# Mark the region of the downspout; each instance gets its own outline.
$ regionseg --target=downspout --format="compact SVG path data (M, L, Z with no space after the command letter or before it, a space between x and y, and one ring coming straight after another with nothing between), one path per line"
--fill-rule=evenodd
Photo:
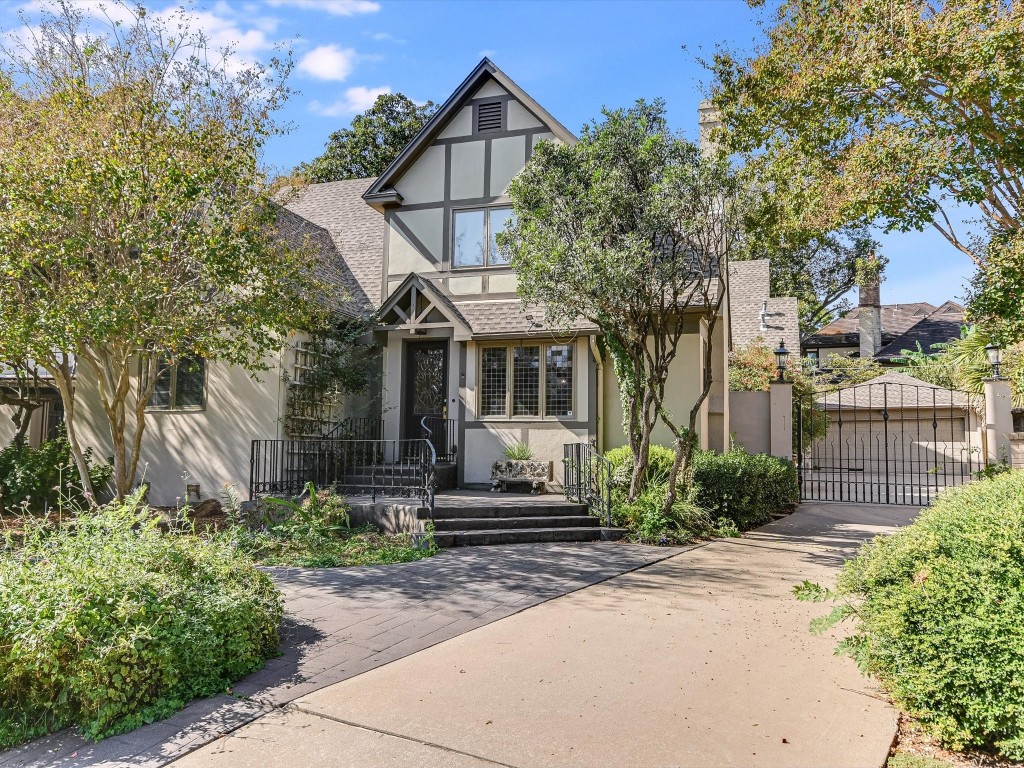
M597 379L595 413L596 435L596 446L598 453L603 454L604 450L603 424L604 420L604 392L603 369L603 359L596 341L596 336L590 335L588 339L591 353L595 361L595 370Z

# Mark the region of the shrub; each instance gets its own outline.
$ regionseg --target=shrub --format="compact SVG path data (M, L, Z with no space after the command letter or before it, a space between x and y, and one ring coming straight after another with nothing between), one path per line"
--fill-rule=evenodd
M230 683L262 666L264 660L276 652L283 601L270 579L227 543L186 534L163 534L137 495L118 505L111 505L48 528L43 521L28 521L18 547L9 535L0 556L0 748L75 723L92 739L118 733L169 715L194 698L223 692Z
M772 514L796 502L798 498L798 486L796 470L792 462L765 454L750 454L738 447L722 454L710 451L695 453L693 461L693 501L713 518L728 518L742 531L770 521Z
M818 631L851 616L856 620L855 632L840 644L866 670L879 678L898 705L951 748L995 748L1014 761L1024 759L1024 507L1024 472L1014 471L945 492L912 525L892 535L874 539L842 570L835 594L806 582L797 589L801 599L835 598L840 602L830 615L814 622Z
M618 487L628 488L631 479L633 468L633 455L630 446L625 446L606 451L605 458L612 464L613 486ZM648 473L648 480L653 483L663 483L667 480L675 461L675 452L670 448L658 445L651 445L649 453Z
M0 450L0 512L11 511L23 505L30 511L39 512L65 504L80 507L87 506L72 458L70 446L66 438L61 436L56 439L45 441L37 448L22 444L13 443ZM109 464L95 464L91 462L91 450L86 450L86 456L93 488L100 489L110 478L112 469Z
M713 535L714 529L707 514L690 501L680 500L674 504L669 515L664 514L663 509L668 487L665 483L652 483L632 502L626 502L623 494L613 504L613 524L628 530L628 539L641 543L666 544L685 543L695 538Z

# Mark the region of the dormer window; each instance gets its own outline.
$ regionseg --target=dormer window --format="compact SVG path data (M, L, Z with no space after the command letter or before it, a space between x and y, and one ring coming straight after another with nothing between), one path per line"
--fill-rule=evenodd
M503 102L497 101L495 102L479 104L477 108L476 131L478 133L501 131L503 122Z
M453 214L453 234L452 265L457 268L474 267L507 266L509 262L498 249L497 235L513 224L515 219L512 209L506 206L456 210Z

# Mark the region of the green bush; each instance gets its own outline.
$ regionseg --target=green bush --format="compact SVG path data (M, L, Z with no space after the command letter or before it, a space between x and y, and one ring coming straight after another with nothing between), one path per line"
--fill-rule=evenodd
M19 541L8 535L0 556L0 748L76 723L92 739L123 732L171 714L192 699L222 692L234 681L262 666L264 660L276 653L283 600L270 579L229 544L188 534L163 534L137 497L50 527L30 519Z
M803 599L835 598L840 602L830 615L816 621L814 629L822 630L850 616L856 620L856 630L841 645L864 669L878 677L901 708L914 717L950 748L995 748L1014 761L1024 759L1024 472L1014 471L945 492L912 525L892 535L874 539L842 570L835 594L806 582L797 591Z
M653 482L632 502L627 502L623 491L613 494L613 525L627 529L629 539L640 543L667 544L686 543L698 537L706 537L714 534L714 528L708 515L688 500L677 500L668 515L664 514L663 508L667 492L667 484Z
M750 454L738 447L722 454L710 451L695 453L693 460L693 501L713 518L725 518L732 521L739 530L747 530L770 521L772 514L798 501L798 484L795 466L791 462L766 454Z
M72 458L70 446L66 438L62 436L55 439L43 442L37 449L27 445L13 443L0 450L0 513L13 511L22 507L31 512L39 512L65 504L82 508L87 505ZM86 457L94 490L99 489L109 480L112 470L109 464L92 464L90 451L86 450Z
M670 448L658 445L650 445L648 471L648 480L654 483L664 483L668 478L675 461L675 452ZM628 488L632 476L633 458L632 450L628 445L605 452L605 458L612 464L613 486Z

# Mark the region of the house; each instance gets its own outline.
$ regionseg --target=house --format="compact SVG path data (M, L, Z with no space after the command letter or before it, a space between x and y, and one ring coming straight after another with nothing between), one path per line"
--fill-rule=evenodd
M538 460L553 464L552 486L559 487L563 445L592 442L600 451L626 444L616 375L601 346L597 327L581 320L564 327L547 326L542 307L521 307L515 275L494 244L512 216L506 189L540 141L575 142L570 132L490 60L482 60L380 178L308 185L285 201L287 228L317 242L332 278L347 290L347 312L379 319L371 339L381 351L374 385L366 396L349 400L318 425L320 436L357 434L387 441L420 439L426 426L441 458L451 465L451 482L463 486L490 484L491 464L513 443L527 443ZM311 353L298 334L281 351L267 356L267 371L258 377L219 362L185 361L162 367L158 388L150 404L142 453L151 502L165 505L188 496L213 497L224 482L245 490L267 455L257 442L318 435L312 427L302 436L286 430L289 406ZM732 265L722 283L734 285L735 307L726 301L713 335L713 391L700 410L700 446L722 450L729 442L728 352L735 338L748 339L753 326L797 346L795 299L779 300L768 296L767 261ZM682 319L688 328L670 373L667 406L682 421L698 394L707 328L696 311ZM82 374L78 384L82 441L106 456L109 443L93 380ZM654 440L669 443L667 431L659 425ZM731 313L744 322L730 323Z
M822 360L832 354L854 357L872 357L884 365L904 365L903 352L920 350L926 353L934 352L933 346L960 338L964 319L964 306L950 300L937 307L927 302L881 305L879 284L861 287L859 294L859 304L849 312L805 338L801 343L802 356L815 360Z

